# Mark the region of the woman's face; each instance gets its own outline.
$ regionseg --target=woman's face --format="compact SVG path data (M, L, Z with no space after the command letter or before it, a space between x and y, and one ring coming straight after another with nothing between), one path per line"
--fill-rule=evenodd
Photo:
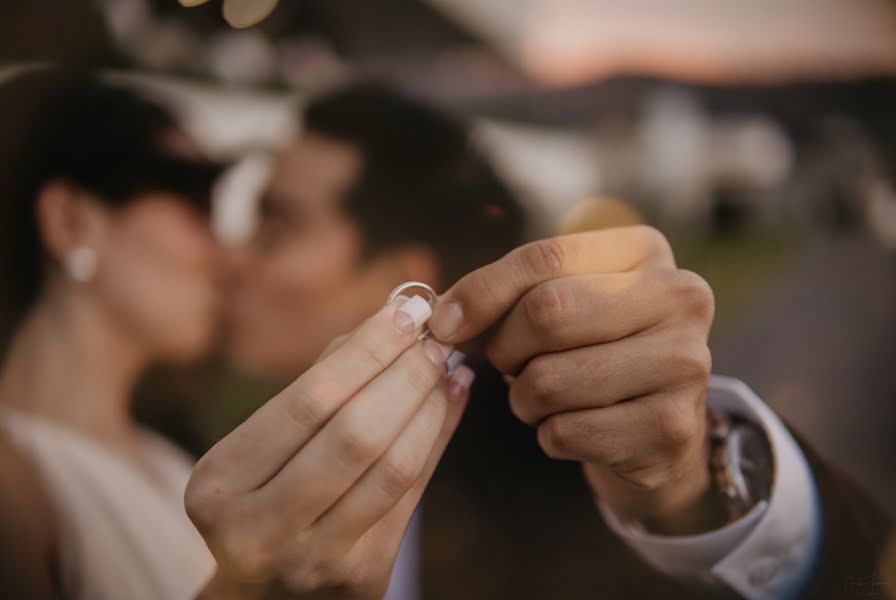
M205 217L184 198L166 192L140 195L122 208L108 212L95 280L93 286L104 309L126 333L136 339L151 358L159 360L186 360L198 357L210 344L217 315L217 292L215 280L215 246Z

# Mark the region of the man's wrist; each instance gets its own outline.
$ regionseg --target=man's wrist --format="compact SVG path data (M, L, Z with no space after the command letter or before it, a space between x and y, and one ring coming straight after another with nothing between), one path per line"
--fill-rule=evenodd
M727 509L713 482L710 470L709 438L705 436L704 442L696 448L687 463L692 466L682 469L680 475L658 489L645 489L631 484L605 467L589 464L583 465L587 480L604 505L625 521L635 522L651 533L670 536L693 535L717 529L727 524Z
M713 580L737 592L741 597L757 600L797 596L815 566L821 535L821 508L811 470L799 446L778 418L745 384L733 378L711 376L707 405L758 426L767 438L771 452L772 490L767 500L760 499L745 516L716 530L693 536L654 535L629 522L600 498L598 508L609 528L655 569L672 576L686 579ZM752 453L746 448L746 457Z

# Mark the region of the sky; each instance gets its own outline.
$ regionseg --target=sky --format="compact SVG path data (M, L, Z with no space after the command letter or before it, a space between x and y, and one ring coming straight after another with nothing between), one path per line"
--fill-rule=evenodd
M433 0L425 0L495 43L500 50L529 74L546 84L571 85L625 72L707 81L750 81L765 82L790 79L795 74L824 77L861 73L896 73L896 3L892 0L649 0Z

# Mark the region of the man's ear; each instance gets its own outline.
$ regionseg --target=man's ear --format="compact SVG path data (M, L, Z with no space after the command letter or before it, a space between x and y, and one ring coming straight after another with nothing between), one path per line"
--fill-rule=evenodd
M50 180L39 189L35 204L35 215L39 234L48 255L59 264L64 264L66 259L75 249L86 247L96 251L100 241L105 213L100 202L90 194L63 180Z

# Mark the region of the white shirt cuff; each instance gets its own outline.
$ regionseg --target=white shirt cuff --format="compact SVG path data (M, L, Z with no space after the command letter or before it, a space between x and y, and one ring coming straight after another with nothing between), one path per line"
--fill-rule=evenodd
M693 536L662 536L650 534L637 527L624 523L603 504L598 506L608 526L653 567L670 575L704 580L708 577L734 590L748 600L769 600L796 597L810 577L819 547L822 533L820 504L811 470L797 443L777 416L743 383L733 378L712 376L709 383L708 403L715 408L750 420L763 428L770 442L775 468L775 475L769 500L760 502L744 517L715 531Z

